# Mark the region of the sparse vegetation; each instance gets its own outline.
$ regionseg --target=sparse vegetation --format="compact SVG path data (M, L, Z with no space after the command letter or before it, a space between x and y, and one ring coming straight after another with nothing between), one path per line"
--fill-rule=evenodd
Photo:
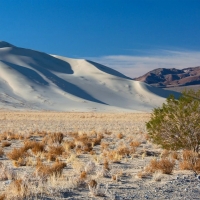
M26 133L20 133L8 131L3 132L1 143L7 141L12 144L5 148L0 148L0 154L2 165L0 163L0 186L6 183L5 187L1 193L3 199L39 199L46 198L51 199L62 198L63 193L67 194L68 191L82 193L82 191L88 191L88 196L97 197L106 197L112 200L111 192L114 184L117 190L122 181L125 186L125 180L132 181L142 181L134 177L145 179L144 183L154 180L157 185L162 178L161 183L171 177L175 176L173 171L179 169L195 170L196 174L200 172L198 159L198 153L193 153L186 151L161 150L150 142L146 142L146 135L145 130L137 127L135 130L129 132L118 130L112 133L111 128L105 130L97 131L92 127L89 131L68 131L62 133L58 130L54 132L34 130ZM80 118L87 121L88 117ZM119 132L122 137L118 136Z

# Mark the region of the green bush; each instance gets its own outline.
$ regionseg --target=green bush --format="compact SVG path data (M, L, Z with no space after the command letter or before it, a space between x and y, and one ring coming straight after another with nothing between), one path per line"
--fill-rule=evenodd
M175 99L173 95L167 98L166 102L160 107L153 110L150 121L146 123L147 130L149 135L152 142L156 144L161 145L162 148L170 150L188 149L199 153L200 141L200 90L198 91L189 90L183 92L179 99Z

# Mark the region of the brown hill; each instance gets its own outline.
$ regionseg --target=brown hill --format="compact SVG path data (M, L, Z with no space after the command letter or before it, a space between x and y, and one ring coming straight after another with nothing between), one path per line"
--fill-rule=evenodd
M134 80L141 81L157 87L174 87L181 86L196 85L200 85L200 66L196 67L193 67L181 69L170 68L172 69L160 68L156 69L149 72L144 75L137 78L134 78Z

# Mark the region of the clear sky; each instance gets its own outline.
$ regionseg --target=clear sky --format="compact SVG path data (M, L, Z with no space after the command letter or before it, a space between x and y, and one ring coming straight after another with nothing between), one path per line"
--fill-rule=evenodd
M175 67L179 68L200 65L200 0L19 0L0 0L0 40L6 41L20 47L29 48L52 54L75 58L87 58L101 63L116 69L130 76L135 77L157 67Z

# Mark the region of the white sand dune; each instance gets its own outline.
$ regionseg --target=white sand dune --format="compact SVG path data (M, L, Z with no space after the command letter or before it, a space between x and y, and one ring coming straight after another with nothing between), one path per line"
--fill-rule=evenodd
M112 69L94 62L81 59L74 59L52 55L32 50L17 47L6 42L0 41L0 109L7 109L45 110L66 111L71 111L88 112L92 111L113 112L121 112L125 111L130 112L149 112L155 107L160 106L171 93L178 95L178 93L155 88L144 83L132 80L124 75Z

